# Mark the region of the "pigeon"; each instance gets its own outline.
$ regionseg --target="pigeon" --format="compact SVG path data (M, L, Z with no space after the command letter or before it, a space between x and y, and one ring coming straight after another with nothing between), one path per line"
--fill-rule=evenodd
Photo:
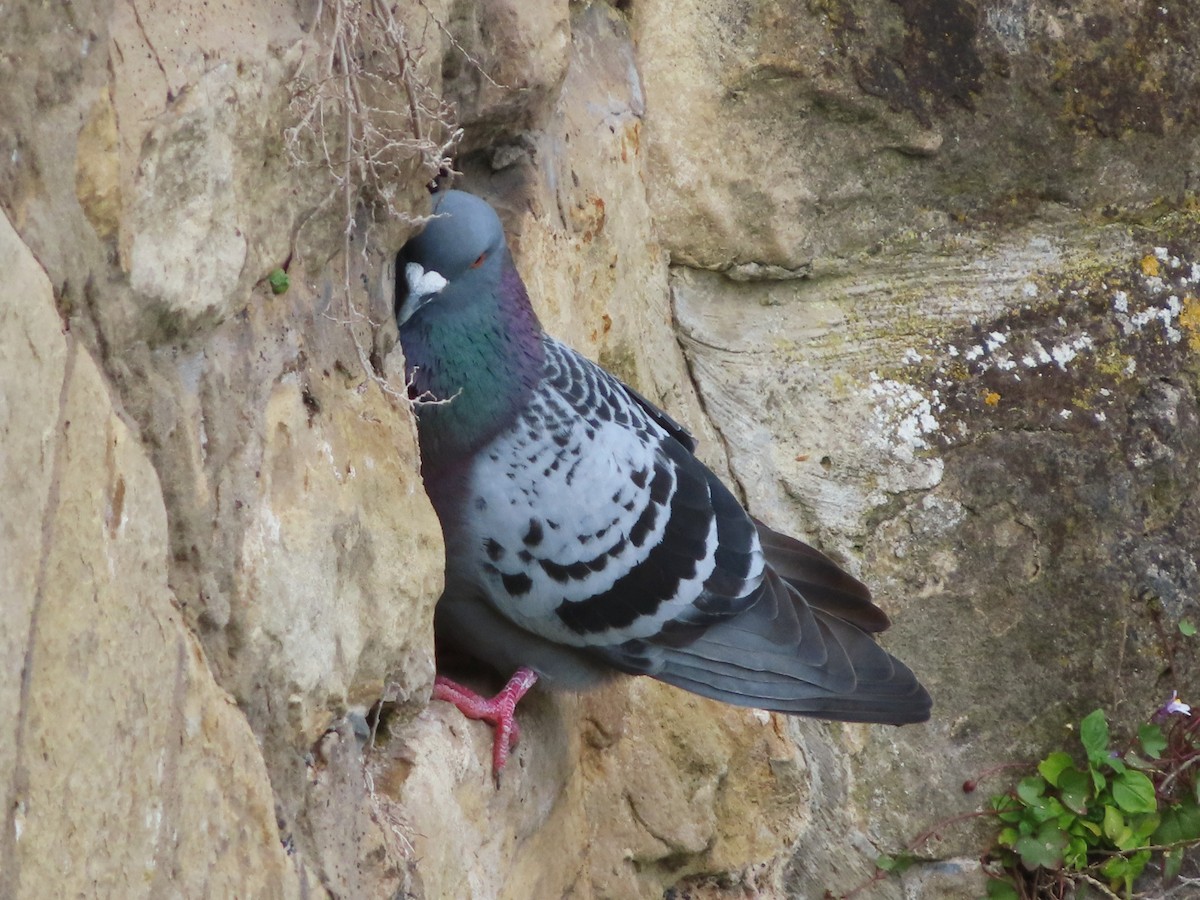
M395 311L418 428L422 476L445 537L445 588L434 609L436 638L512 678L500 693L488 699L439 674L432 695L494 725L493 769L497 777L520 733L513 714L518 701L537 682L550 689L584 690L620 673L643 675L724 703L822 719L899 724L928 720L932 699L908 667L882 649L871 636L890 625L865 586L816 549L773 530L747 513L726 486L694 455L695 441L685 429L641 394L542 330L508 248L500 218L487 201L466 192L450 189L434 196L433 217L398 253Z

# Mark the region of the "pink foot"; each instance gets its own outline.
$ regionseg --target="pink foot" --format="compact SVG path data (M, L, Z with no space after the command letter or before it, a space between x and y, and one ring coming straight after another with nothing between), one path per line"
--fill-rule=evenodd
M481 696L468 688L440 675L436 676L432 698L452 703L467 717L487 721L495 727L493 750L493 769L497 782L511 750L519 741L519 728L514 717L514 710L520 699L538 680L538 675L529 668L521 667L514 674L503 689L490 699Z

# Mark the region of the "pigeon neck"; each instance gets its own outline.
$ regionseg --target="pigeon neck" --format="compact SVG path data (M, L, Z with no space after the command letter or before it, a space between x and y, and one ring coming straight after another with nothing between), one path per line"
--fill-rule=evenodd
M525 404L545 369L541 328L510 258L505 259L497 285L475 286L470 296L446 295L422 310L401 332L411 396L419 400L416 406L423 470L426 477L458 467L513 421Z

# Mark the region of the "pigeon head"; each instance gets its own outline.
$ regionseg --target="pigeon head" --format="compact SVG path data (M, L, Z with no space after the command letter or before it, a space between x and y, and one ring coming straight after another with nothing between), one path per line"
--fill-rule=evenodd
M500 219L490 205L480 198L464 192L451 190L438 194L434 199L433 217L422 232L408 242L399 254L396 302L397 323L402 328L416 314L435 301L458 298L465 300L494 293L498 288L507 248Z

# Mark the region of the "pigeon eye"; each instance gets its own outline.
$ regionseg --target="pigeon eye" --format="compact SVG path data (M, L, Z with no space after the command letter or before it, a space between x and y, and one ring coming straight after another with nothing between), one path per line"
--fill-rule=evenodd
M486 260L487 254L486 252L480 254L476 260L470 265L470 268L479 268L484 262Z

